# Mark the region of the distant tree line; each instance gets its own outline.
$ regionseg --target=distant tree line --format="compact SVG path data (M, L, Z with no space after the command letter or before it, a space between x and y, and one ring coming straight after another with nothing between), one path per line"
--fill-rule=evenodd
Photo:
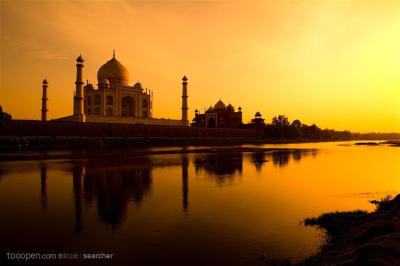
M9 114L5 112L4 113L1 105L0 106L0 120L11 120L12 118L13 117Z
M290 123L289 119L284 115L274 116L271 123L265 125L265 137L269 138L280 139L301 139L324 140L340 140L363 139L374 139L378 140L387 139L400 139L400 133L353 133L347 130L343 131L339 131L331 129L322 129L314 124L310 125L304 124L299 120L295 120Z
M304 124L299 120L295 120L290 123L289 119L284 115L278 115L273 118L270 124L260 125L264 128L265 138L278 139L320 140L355 140L359 139L370 140L389 140L400 139L400 133L377 133L373 132L369 133L353 133L349 131L339 131L331 129L322 129L314 124L310 125ZM3 112L2 106L0 104L0 120L10 120L13 118L9 113ZM244 128L251 128L252 124L246 124L241 127Z

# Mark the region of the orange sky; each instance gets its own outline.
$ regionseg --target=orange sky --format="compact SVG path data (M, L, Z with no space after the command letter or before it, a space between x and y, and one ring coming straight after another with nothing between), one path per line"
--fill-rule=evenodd
M285 114L291 120L298 119L307 124L315 123L323 128L347 129L360 132L373 131L388 132L400 130L400 1L334 0L297 1L293 0L236 1L212 0L181 1L177 0L118 1L104 0L70 1L45 1L1 0L0 4L1 40L0 80L1 84L0 102L4 109L18 119L40 119L41 99L41 82L45 76L49 82L49 118L55 118L72 114L72 99L75 77L75 59L81 53L85 60L85 79L97 84L96 74L99 67L112 57L113 47L117 52L117 59L129 69L132 84L138 80L146 87L154 91L154 117L180 118L181 92L181 78L185 73L189 79L189 112L191 120L195 108L202 110L221 99L226 103L242 106L245 122L249 121L258 110L269 122L274 115Z

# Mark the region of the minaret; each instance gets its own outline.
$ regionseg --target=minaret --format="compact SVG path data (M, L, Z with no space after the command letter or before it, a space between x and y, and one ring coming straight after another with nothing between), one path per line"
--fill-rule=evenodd
M77 120L81 122L85 122L84 105L83 84L84 84L83 79L83 69L84 65L83 64L84 61L80 54L80 56L75 60L77 61L76 68L77 66L76 83L75 81L76 86L76 90L74 98L74 115L77 119Z
M42 99L42 105L41 114L42 112L41 120L43 121L47 121L47 112L48 114L47 103L48 100L47 95L47 91L48 83L46 79L44 79L42 83L43 83L42 88L43 86Z
M182 83L183 88L182 97L182 119L181 119L186 127L189 123L188 118L188 106L187 97L188 99L187 90L187 81L188 79L185 75L182 79L183 82Z

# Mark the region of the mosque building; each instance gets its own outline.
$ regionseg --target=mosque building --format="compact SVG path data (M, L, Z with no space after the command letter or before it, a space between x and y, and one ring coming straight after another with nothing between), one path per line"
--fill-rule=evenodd
M234 106L230 104L227 106L220 100L212 107L211 105L202 115L196 108L195 112L195 116L191 125L195 127L220 128L238 128L243 125L242 120L242 111L241 107L238 107L238 111L236 113Z
M55 121L89 122L106 123L138 124L180 126L188 126L188 115L187 88L188 80L185 75L182 80L182 107L181 105L182 116L180 120L157 118L153 118L153 92L143 88L140 82L130 85L130 76L128 70L116 59L114 50L112 59L107 62L99 68L97 75L98 82L97 88L92 84L88 82L84 84L84 61L81 55L76 60L76 87L73 102L73 115L56 119ZM48 83L46 79L43 82L42 113L42 121L46 121L48 112L47 105L47 91Z
M261 128L265 126L265 119L262 118L262 115L258 110L255 115L254 119L251 120L251 125L254 127L261 127Z

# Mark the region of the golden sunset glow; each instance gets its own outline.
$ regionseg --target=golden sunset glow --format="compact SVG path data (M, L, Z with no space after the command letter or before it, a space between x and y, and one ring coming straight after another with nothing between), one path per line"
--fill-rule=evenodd
M75 75L75 59L81 53L85 60L84 79L96 84L98 68L111 58L114 47L117 59L126 66L130 74L130 86L139 80L144 87L154 91L154 117L180 119L181 110L182 76L188 76L189 120L193 118L195 108L203 110L221 99L243 109L243 122L248 122L259 110L268 123L274 115L285 114L291 120L298 119L307 124L315 123L322 128L363 132L371 131L388 132L400 131L400 1L335 0L303 1L276 0L258 1L181 1L177 0L155 1L61 1L36 1L2 0L0 4L1 35L0 84L0 105L16 119L40 119L42 80L46 77L49 82L48 95L49 119L70 115L72 110Z

